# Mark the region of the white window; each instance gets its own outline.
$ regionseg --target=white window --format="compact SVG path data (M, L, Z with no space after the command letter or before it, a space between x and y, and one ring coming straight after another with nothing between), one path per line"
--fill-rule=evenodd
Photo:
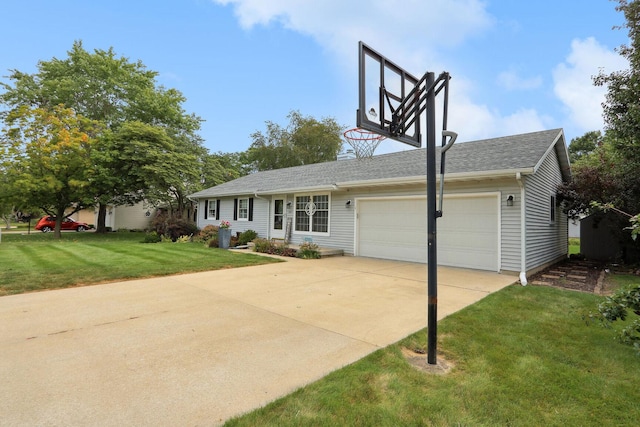
M322 233L329 233L329 194L322 194L320 195L298 195L295 199L295 231L301 232Z
M549 222L550 224L554 224L556 219L556 196L552 194L550 197L550 209Z
M213 221L219 219L220 200L216 199L209 199L205 200L204 207L204 219Z
M207 218L210 219L216 219L216 217L217 201L214 199L213 199L208 200Z
M237 216L238 220L243 221L248 221L249 217L249 200L250 199L247 198L243 199L238 199L238 207Z

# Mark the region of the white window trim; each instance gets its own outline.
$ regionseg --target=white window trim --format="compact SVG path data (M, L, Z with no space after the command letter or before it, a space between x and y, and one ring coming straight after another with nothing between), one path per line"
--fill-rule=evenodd
M236 215L237 217L237 221L241 221L248 222L249 220L249 198L238 198L238 202ZM246 201L246 218L242 218L240 214L241 210L241 203L242 201Z
M557 221L558 210L557 201L557 195L554 193L550 193L549 203L548 207L549 211L548 221L549 219L549 225L555 225Z
M216 221L216 217L217 201L219 199L207 199L207 205L206 220L209 221ZM211 212L211 208L213 202L213 209L214 213L212 217Z
M294 194L293 203L293 221L292 234L299 235L307 235L326 236L330 236L331 226L331 192L322 193L298 193ZM312 201L314 196L327 196L328 207L327 232L301 231L296 230L296 221L298 213L296 206L297 198L299 197L303 197L308 195ZM309 224L310 230L312 227L312 219L311 218Z

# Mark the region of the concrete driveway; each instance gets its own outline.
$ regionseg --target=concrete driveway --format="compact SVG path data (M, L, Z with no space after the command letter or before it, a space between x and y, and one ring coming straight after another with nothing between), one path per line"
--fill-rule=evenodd
M426 326L426 269L425 265L351 257L340 257L317 260L290 259L285 263L149 279L12 296L0 297L0 425L172 425L216 425L231 417L263 405ZM439 268L438 318L448 315L516 281L514 276L459 269Z

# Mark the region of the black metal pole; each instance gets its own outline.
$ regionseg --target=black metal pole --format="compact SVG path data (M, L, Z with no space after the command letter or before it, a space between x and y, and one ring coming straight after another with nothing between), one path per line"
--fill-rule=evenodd
M426 170L427 192L427 282L428 289L427 318L428 335L427 340L427 363L433 365L437 364L437 261L436 228L436 158L435 154L436 140L435 97L435 91L431 90L427 95L426 104ZM431 87L435 80L435 73L429 72L427 76L426 86Z

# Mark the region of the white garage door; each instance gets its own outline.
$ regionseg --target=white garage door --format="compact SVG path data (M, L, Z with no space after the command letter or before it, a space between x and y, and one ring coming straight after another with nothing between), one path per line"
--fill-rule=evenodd
M445 215L437 221L438 264L444 265L498 271L499 222L498 205L498 196L494 194L459 197L445 197L443 210ZM358 216L357 221L357 255L370 257L419 262L426 262L426 198L389 198L387 199L360 199L357 203Z

